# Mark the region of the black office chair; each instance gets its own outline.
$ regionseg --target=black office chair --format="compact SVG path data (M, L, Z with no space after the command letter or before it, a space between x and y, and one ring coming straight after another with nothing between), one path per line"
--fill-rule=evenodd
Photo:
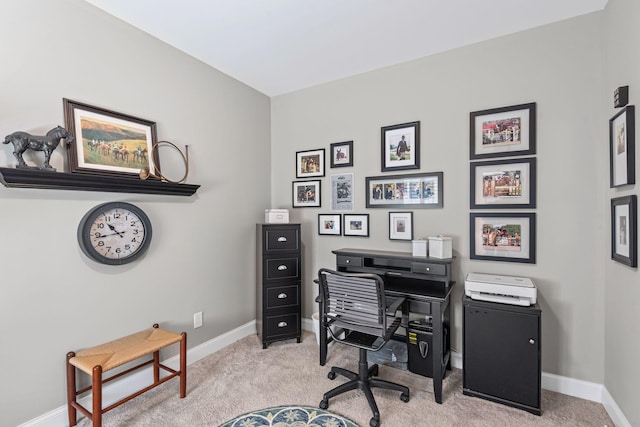
M322 410L328 408L330 398L357 388L364 392L373 413L370 423L370 427L378 427L380 423L380 414L371 389L375 387L401 391L401 401L408 402L411 396L408 387L375 378L378 374L378 364L368 367L367 350L378 351L393 335L402 321L394 315L404 301L404 297L394 300L390 306L386 305L383 280L380 276L372 274L359 274L338 272L327 269L319 269L320 292L323 299L322 330L328 330L335 341L359 348L359 369L357 373L338 367L332 367L327 377L332 380L339 374L347 377L349 381L325 393L319 406Z

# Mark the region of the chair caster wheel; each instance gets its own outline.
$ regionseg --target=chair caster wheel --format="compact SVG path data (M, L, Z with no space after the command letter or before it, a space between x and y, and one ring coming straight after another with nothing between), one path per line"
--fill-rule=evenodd
M336 378L336 373L332 371L330 371L327 375L328 379L333 380Z
M370 421L370 427L379 427L380 424L379 419L375 418L371 418Z
M402 393L400 397L400 399L404 402L408 402L410 399L410 395L407 393Z
M320 402L319 407L321 409L327 409L329 405L327 400L324 399Z
M377 365L372 369L371 373L372 374L370 375L374 377L379 375L379 367Z

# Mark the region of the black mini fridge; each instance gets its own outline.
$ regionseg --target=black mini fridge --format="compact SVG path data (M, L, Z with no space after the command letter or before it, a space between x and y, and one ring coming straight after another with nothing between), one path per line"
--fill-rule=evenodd
M433 377L433 352L432 348L433 338L432 324L425 321L410 321L407 330L408 369L412 372L424 376L429 377Z

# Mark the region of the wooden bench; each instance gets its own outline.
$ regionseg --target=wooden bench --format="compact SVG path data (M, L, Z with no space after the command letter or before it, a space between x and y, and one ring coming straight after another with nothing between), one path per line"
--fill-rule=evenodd
M91 348L76 352L69 352L66 356L68 413L70 426L75 426L77 422L76 417L78 410L91 419L94 427L102 427L102 415L108 411L177 376L180 376L180 398L184 398L186 394L186 332L179 334L158 328L158 324L154 324L152 328ZM103 409L102 404L102 388L103 384L153 363L153 384L126 397ZM180 343L180 369L176 371L160 363L159 358L159 350L175 343ZM141 363L103 380L103 373L149 354L153 354L153 359ZM81 370L92 377L92 384L80 390L76 389L76 369ZM92 412L77 402L77 396L92 391ZM160 367L171 374L160 379Z

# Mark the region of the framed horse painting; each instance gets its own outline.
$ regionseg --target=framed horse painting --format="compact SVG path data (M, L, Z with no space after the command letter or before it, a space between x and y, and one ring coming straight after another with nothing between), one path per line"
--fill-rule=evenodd
M65 98L63 102L66 127L75 139L73 143L69 144L67 151L70 172L76 172L96 174L130 176L139 176L141 170L147 168L155 173L159 165L157 150L152 150L157 141L155 123L147 120L96 107L70 100Z

